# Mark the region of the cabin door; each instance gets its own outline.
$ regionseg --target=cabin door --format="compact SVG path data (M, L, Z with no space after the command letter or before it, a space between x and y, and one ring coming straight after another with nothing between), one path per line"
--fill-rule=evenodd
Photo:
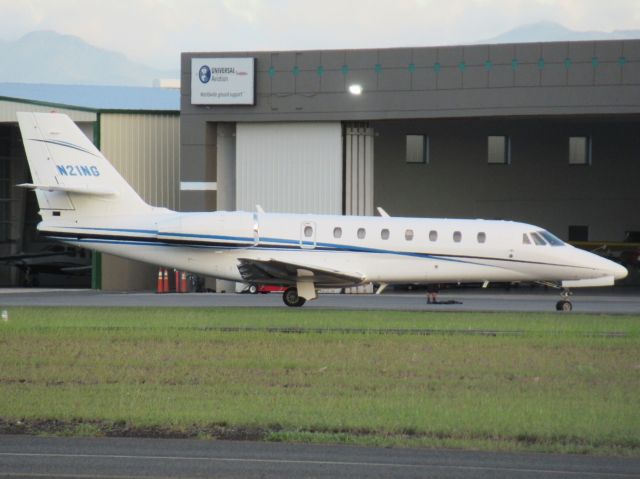
M258 214L254 212L253 217L253 223L252 227L253 233L253 247L258 246L259 242L259 229Z

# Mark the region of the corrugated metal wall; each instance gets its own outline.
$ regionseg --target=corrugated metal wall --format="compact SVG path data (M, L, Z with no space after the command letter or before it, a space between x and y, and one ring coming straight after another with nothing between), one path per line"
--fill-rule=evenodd
M306 123L238 123L236 130L236 209L252 211L258 203L270 212L342 214L342 132L340 122L310 122Z
M103 153L146 202L155 206L161 206L176 210L179 210L179 156L180 140L179 115L144 113L146 114L102 113L100 117L100 146ZM158 267L104 254L102 262L102 290L154 290Z
M102 152L145 201L155 206L161 206L176 210L179 209L179 157L180 139L179 116L166 114L140 114L102 113L100 117L100 146Z
M374 215L374 154L373 129L369 127L368 123L346 123L345 132L345 215Z

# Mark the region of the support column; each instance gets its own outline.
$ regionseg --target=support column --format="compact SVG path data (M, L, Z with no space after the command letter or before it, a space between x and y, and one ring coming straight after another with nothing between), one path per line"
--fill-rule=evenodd
M12 185L28 182L27 163L18 128L8 124L3 124L0 133L0 140L3 144L2 152L3 156L0 159L0 173L5 181L0 186L0 200L6 204L5 215L0 215L1 219L4 223L0 228L4 228L0 234L0 256L9 256L28 250L30 245L26 244L25 219L27 198L28 194L34 195L35 200L35 194L22 188L16 188ZM22 284L23 274L17 267L5 267L0 270L0 284L4 286L16 286Z
M94 251L91 254L91 288L97 290L101 290L103 282L102 257L102 253ZM99 151L101 147L101 130L100 113L96 113L96 120L93 125L93 143Z
M207 122L197 118L188 117L181 118L180 127L181 142L180 157L180 210L189 212L204 211L213 211L217 209L216 181L217 143L217 123Z
M217 155L217 210L222 211L235 211L236 207L236 148L235 123L218 123L216 151Z
M216 144L217 166L216 174L217 182L217 211L235 211L236 207L236 146L235 123L217 123L217 139ZM236 283L232 281L222 280L216 280L216 292L236 292Z

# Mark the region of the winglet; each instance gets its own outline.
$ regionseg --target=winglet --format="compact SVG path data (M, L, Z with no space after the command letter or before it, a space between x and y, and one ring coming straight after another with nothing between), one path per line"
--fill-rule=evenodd
M265 212L261 205L257 204L256 205L256 209L258 213L265 213Z
M378 206L377 209L377 210L381 217L390 217L390 216L383 208Z

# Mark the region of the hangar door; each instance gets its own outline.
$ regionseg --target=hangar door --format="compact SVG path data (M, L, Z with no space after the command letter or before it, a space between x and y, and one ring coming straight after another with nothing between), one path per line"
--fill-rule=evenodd
M342 131L340 122L297 122L293 123L238 123L236 130L236 206L238 210L253 211L258 203L268 212L342 214Z

